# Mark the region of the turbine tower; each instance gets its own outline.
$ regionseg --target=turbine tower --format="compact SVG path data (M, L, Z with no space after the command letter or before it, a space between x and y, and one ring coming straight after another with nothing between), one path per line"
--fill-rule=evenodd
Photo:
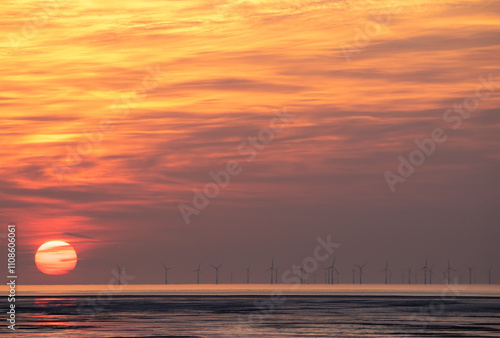
M492 284L492 276L491 272L492 268L490 267L488 270L488 280L489 284Z
M117 263L118 273L118 280L120 286L121 284L121 279L122 271L123 267L122 269Z
M362 284L362 279L363 269L366 264L365 262L364 264L360 266L360 265L355 264L356 268L357 266L359 270L359 284Z
M303 264L300 268L300 273L301 271L300 276L301 284L305 283L304 282L303 275L304 270L305 272L304 267L304 266Z
M386 261L386 263L385 268L381 270L381 272L385 272L385 284L388 284L388 272L390 272L390 270L388 268L388 261Z
M274 284L274 258L272 258L272 263L270 267L266 270L267 271L265 272L270 271L270 283L273 284Z
M200 276L201 268L200 270L201 264L201 263L199 264L197 269L193 270L193 272L197 272L197 284L200 284Z
M467 266L467 268L469 271L469 284L472 284L472 271L474 268L475 267L471 267Z
M408 284L411 284L411 271L412 267L411 266L408 270Z
M334 279L333 274L334 276L334 270L337 275L337 284L339 283L338 278L339 273L337 269L335 267L336 258L334 258L334 259L331 266L328 267L330 275L329 278L331 284L334 284Z
M456 270L451 267L450 261L448 258L448 266L446 270L445 271L447 272L447 276L448 280L447 279L447 284L450 284L451 279L450 276L450 271L452 271L456 272Z
M428 272L427 261L428 259L426 258L424 267L423 267L419 270L424 270L424 284L427 284L427 270Z
M429 274L429 284L432 284L432 279L434 264L430 267L432 268L428 268Z
M249 284L250 278L250 265L248 265L246 269L247 275L247 284Z
M164 266L165 272L165 285L169 284L168 283L168 270L172 268L171 267L167 267L162 263L163 268Z
M216 272L216 284L218 284L218 279L219 271L220 267L224 264L221 263L221 264L217 266L211 265L215 270Z

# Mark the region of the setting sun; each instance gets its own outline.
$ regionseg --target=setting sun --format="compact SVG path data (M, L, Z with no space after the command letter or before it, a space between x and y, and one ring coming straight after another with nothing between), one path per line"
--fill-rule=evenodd
M63 241L49 241L39 247L35 255L35 262L39 270L45 274L56 275L64 274L74 269L77 262L77 257L76 252L71 245Z

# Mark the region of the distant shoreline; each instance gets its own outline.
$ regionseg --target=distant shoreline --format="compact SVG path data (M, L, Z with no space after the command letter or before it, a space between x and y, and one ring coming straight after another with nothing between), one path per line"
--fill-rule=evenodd
M103 294L115 296L270 296L274 295L295 296L383 296L394 297L398 296L409 297L444 297L448 298L459 297L500 298L500 285L490 285L474 284L470 285L458 284L409 285L403 284L366 284L362 285L356 284L336 284L332 285L316 284L224 284L173 284L169 285L146 284L142 285L17 285L17 296L24 297L38 296L42 297L89 296ZM0 291L7 293L7 286L0 286Z

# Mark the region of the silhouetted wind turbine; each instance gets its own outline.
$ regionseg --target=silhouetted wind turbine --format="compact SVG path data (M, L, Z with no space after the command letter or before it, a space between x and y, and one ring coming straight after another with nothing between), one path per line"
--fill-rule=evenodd
M472 271L474 268L475 267L471 267L467 266L467 268L469 271L469 284L472 284Z
M361 285L362 283L362 277L363 269L366 264L365 262L364 264L360 266L356 264L355 263L356 268L357 266L359 270L359 280Z
M339 273L337 269L335 267L336 258L334 258L334 259L331 266L328 268L330 269L331 279L330 277L331 284L334 284L334 279L333 274L334 276L334 271L336 272L337 276L337 285L338 283L338 277Z
M304 267L303 264L300 268L301 275L300 273L301 284L303 284L304 280L303 277L303 273L305 270L304 271Z
M411 284L411 268L412 270L411 266L408 270L408 284Z
M165 272L165 283L167 286L168 282L168 270L172 268L168 267L167 267L162 263L163 268L164 266Z
M201 268L200 270L201 264L201 263L197 266L199 267L192 272L197 272L197 284L200 284L200 274Z
M419 270L424 270L424 284L427 284L427 273L428 269L427 264L427 258L426 258L424 267L423 267Z
M122 269L117 263L118 271L118 280L120 286L121 284L121 279L122 271L123 267Z
M223 265L222 263L218 266L210 265L215 269L216 273L216 284L218 284L218 276L220 267Z
M450 276L450 271L452 271L456 272L456 270L452 268L450 264L450 260L448 258L448 266L446 270L448 279L447 283L450 284L451 279Z
M270 283L273 284L274 284L274 259L273 257L271 267L270 267L266 270L267 271L265 272L270 271Z
M430 267L432 268L428 268L429 274L429 284L432 284L432 279L434 264Z
M385 268L381 270L381 272L385 272L385 284L388 284L388 272L390 272L390 270L388 268L388 261L386 261L386 263Z

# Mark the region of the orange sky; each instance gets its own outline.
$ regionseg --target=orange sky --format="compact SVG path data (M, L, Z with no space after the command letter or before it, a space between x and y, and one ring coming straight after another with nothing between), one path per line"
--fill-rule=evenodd
M475 260L482 260L499 253L489 242L498 213L500 155L498 151L500 87L500 4L495 1L401 1L397 9L392 1L256 1L62 0L60 9L51 1L6 0L0 10L1 120L0 215L4 223L17 222L27 282L54 283L35 271L33 257L36 248L47 240L63 240L74 245L81 260L73 276L64 281L75 282L95 270L106 274L118 262L141 269L142 261L155 257L154 265L171 254L194 267L201 258L220 260L240 249L239 260L249 262L253 248L262 246L262 261L274 254L290 261L308 250L318 235L331 234L338 237L352 259L370 256L377 247L367 244L380 227L392 236L387 243L398 243L394 249L408 248L406 235L398 232L406 216L419 225L406 230L422 241L432 233L436 240L426 242L427 249L439 256L460 251L474 233ZM393 194L388 188L382 173L397 170L399 156L416 149L413 140L427 138L435 127L447 129L449 140ZM243 170L187 227L178 209L179 203L191 203L193 190L211 181L208 172L222 170L230 159L240 161ZM475 93L479 77L493 74L498 89L455 132L442 120L442 112ZM276 110L285 110L298 116L249 164L238 151L238 144L267 127ZM100 141L59 179L52 164L70 165L66 156L107 118L114 123ZM359 51L346 60L341 46L353 45L359 31L364 31L375 16L392 12L390 17ZM116 108L116 101L142 87L145 79L151 87L125 117ZM457 227L461 229L446 249L438 241ZM159 69L163 76L159 82L147 79L149 69ZM421 246L414 243L407 259L417 259ZM424 209L433 213L429 219L417 219ZM37 16L39 28L24 22ZM142 283L157 278L146 273ZM455 214L453 210L465 210L467 216ZM275 241L285 242L278 252Z

